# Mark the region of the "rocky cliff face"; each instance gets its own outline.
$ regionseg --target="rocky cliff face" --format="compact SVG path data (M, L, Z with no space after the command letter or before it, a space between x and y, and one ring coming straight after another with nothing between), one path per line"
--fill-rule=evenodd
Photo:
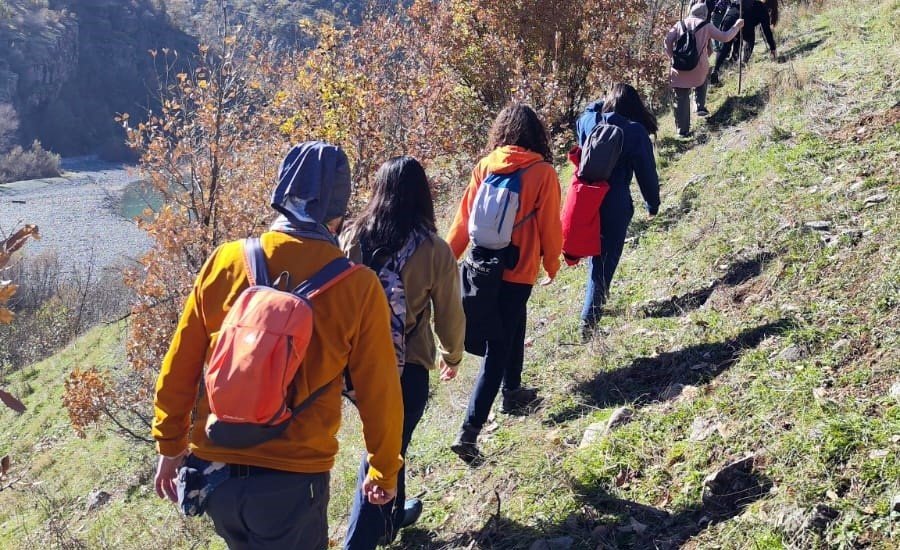
M35 2L15 0L6 5L6 13L0 12L0 102L11 102L20 114L23 142L37 138L49 148L64 155L120 150L124 137L112 118L122 112L140 113L153 104L157 70L147 50L167 47L189 55L194 50L196 41L173 25L161 6L150 0L55 0L40 8L35 8Z
M77 63L78 31L77 22L71 14L63 10L29 9L14 2L0 11L0 88L0 102L14 103L20 110L26 112L57 96L63 86L73 75Z
M115 114L126 112L137 117L154 106L159 72L166 67L156 67L148 50L177 50L179 60L186 62L196 50L198 40L208 39L207 34L218 28L222 4L209 0L0 0L0 103L13 103L21 121L19 138L24 144L38 138L47 148L66 156L100 152L109 156L125 153L124 134L114 121ZM297 24L302 19L335 16L338 21L355 22L360 18L365 0L297 0L274 2L263 0L225 0L230 23L245 25L276 47L290 48L307 44ZM383 9L394 3L387 0L377 0L371 5Z

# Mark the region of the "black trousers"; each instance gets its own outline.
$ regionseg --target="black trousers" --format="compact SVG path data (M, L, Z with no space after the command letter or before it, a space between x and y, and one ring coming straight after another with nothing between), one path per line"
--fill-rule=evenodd
M486 351L481 364L481 369L468 405L465 427L474 431L480 431L486 422L495 399L502 385L506 391L520 388L524 357L524 347L527 319L527 304L533 286L503 281L499 290L499 309L503 323L503 329L499 338L487 340Z
M721 47L717 52L713 73L718 73L720 69L729 58L736 57L738 53L739 43L741 38L740 34L730 42L722 43ZM721 23L720 30L727 31L731 29L739 18L739 9L735 6L730 6L722 19Z
M330 473L309 474L269 471L271 473L253 474L247 477L231 477L215 489L208 498L207 513L213 521L216 531L232 550L270 549L325 550L328 546L327 508L330 496L329 487Z

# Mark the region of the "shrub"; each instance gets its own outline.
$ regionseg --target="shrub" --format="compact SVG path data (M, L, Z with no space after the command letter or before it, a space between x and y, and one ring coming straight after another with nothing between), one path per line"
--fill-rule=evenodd
M110 272L97 276L89 269L66 271L56 255L46 254L17 263L4 274L17 282L16 292L9 302L10 309L16 314L14 323L8 325L0 324L0 374L16 370L50 356L82 332L94 325L121 317L126 313L130 295L122 282L120 273Z
M60 156L44 149L36 139L28 150L24 149L20 146L15 146L7 153L0 155L0 183L4 183L18 180L60 176L59 166Z

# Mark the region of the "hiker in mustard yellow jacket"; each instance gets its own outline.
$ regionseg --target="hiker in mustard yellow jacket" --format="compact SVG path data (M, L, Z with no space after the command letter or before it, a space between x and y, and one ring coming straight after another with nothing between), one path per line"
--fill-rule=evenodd
M183 462L200 463L211 479L225 471L225 476L206 498L205 507L218 532L232 548L267 548L326 549L328 544L327 507L329 496L329 476L338 448L337 434L341 419L343 373L346 367L353 380L370 466L362 491L376 505L392 501L402 460L400 454L403 419L402 398L385 294L377 277L368 269L356 270L311 301L315 315L312 337L294 384L294 407L318 388L326 388L278 437L246 449L230 449L217 446L208 440L204 428L210 412L209 402L201 388L204 366L224 319L239 293L249 286L241 240L220 245L203 267L187 301L157 382L153 433L161 456L155 482L158 495L176 500L176 475ZM351 190L348 159L340 148L320 142L308 142L293 148L282 164L271 205L282 214L260 240L271 279L286 271L297 285L342 255L334 235L345 214Z
M448 241L458 260L463 256L471 240L475 241L471 255L488 255L504 251L479 246L478 237L482 231L473 215L480 189L488 178L504 180L500 187L513 186L518 188L518 210L515 215L508 249L515 250L515 258L504 257L504 264L515 266L504 270L495 301L500 325L478 348L484 355L479 376L468 406L467 414L459 435L452 448L463 460L470 463L477 460L480 454L476 446L477 436L485 424L498 391L503 387L503 411L512 414L524 412L537 398L536 389L523 387L521 383L526 325L527 303L542 264L547 277L542 284L549 284L559 271L562 240L560 213L561 192L557 174L551 163L552 158L547 130L535 112L529 106L513 103L504 108L493 123L488 140L488 153L475 167L449 233ZM480 326L475 318L467 314L467 321L473 327ZM467 350L473 336L467 326ZM491 208L485 201L479 208Z

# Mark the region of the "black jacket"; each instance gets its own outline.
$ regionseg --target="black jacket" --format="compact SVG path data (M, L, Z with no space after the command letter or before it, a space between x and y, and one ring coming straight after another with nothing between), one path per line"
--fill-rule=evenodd
M744 3L744 10L743 15L745 24L742 33L743 40L749 44L752 48L755 44L755 28L760 25L766 41L769 47L770 51L776 51L776 46L772 30L769 12L763 3L755 0Z
M768 10L762 2L755 0L743 0L739 2L733 0L728 7L720 26L720 30L729 30L741 16L741 3L743 10L744 26L741 32L743 40L750 46L751 50L755 44L756 36L755 30L756 26L762 26L762 32L771 51L777 51Z

